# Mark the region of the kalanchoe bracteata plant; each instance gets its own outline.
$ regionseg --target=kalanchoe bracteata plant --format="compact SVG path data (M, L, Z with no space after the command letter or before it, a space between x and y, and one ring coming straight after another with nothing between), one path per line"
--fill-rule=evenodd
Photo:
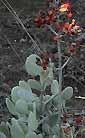
M54 64L49 60L47 65L46 63L46 68L44 69L42 65L42 63L44 59L39 57L38 55L32 54L26 60L25 66L28 73L32 75L33 76L39 76L39 80L30 79L27 81L19 81L19 85L15 87L11 90L11 97L9 100L7 97L6 102L9 111L16 117L11 119L11 123L7 122L6 125L3 121L0 126L1 133L0 131L0 136L3 138L41 138L58 137L59 126L59 122L58 118L60 106L59 104L61 103L61 107L62 111L61 118L64 114L64 110L66 112L65 104L66 100L68 100L72 97L73 93L73 89L72 87L68 87L63 90L62 89L62 93L59 93L59 85L58 81L53 79L53 72ZM47 86L51 86L51 95L46 95L45 90ZM33 89L40 91L40 94L38 95L32 92ZM74 135L73 126L71 131L70 129L69 136L71 132ZM39 61L41 64L38 65L36 62ZM62 122L62 127L63 125L63 120ZM67 132L65 129L65 133Z
M58 73L59 71L59 77L57 81L54 77L54 71L55 67L53 62L52 64L51 56L45 51L42 52L40 57L39 55L33 54L28 57L27 58L25 64L26 71L31 75L35 77L36 76L40 77L39 78L38 80L34 79L30 79L26 81L19 81L19 84L11 90L11 97L6 99L6 103L9 111L15 117L13 118L12 118L10 122L2 122L0 125L0 137L3 138L71 138L75 137L76 129L81 123L83 119L83 118L79 116L74 119L75 120L69 119L69 114L65 105L67 100L69 100L73 95L73 88L69 86L64 89L62 89L62 73L63 69L68 62L71 58L68 58L68 59L64 65L62 65L62 54L61 45L60 45L63 40L64 42L66 37L67 39L66 45L69 44L69 50L71 54L69 55L73 56L74 52L75 52L76 48L80 48L80 42L79 38L81 31L80 25L79 27L77 23L72 17L74 15L72 14L70 4L68 3L64 3L60 4L59 0L49 0L48 3L46 12L40 11L38 16L35 19L35 24L39 27L44 27L44 25L48 27L53 34L54 32L53 40L57 41L58 52L59 66L57 69ZM50 89L50 93L48 96L46 93L46 89L49 85ZM62 18L64 15L67 19L68 17L68 22L63 20ZM36 90L40 93L37 94L32 91Z

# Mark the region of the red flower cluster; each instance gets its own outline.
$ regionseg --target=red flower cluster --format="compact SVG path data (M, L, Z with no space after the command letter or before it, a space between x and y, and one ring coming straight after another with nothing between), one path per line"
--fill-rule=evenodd
M77 47L77 49L80 48L80 41L76 41L76 42L71 44L70 48L70 52L72 56L73 55L76 49Z
M39 15L35 17L34 21L37 27L40 27L45 24L50 24L52 22L50 21L55 21L56 19L56 15L55 17L56 10L55 9L51 9L46 12L46 13L42 11L38 13L40 14Z
M65 135L66 134L70 131L70 127L69 127L65 129L64 130Z
M50 24L52 22L56 22L57 17L57 13L60 12L66 12L66 13L68 17L72 17L72 13L69 11L70 5L69 3L62 4L61 6L57 8L55 5L57 4L53 1L55 0L51 0L47 1L47 2L49 6L49 9L48 7L46 12L40 11L38 15L35 17L34 21L37 27L40 27L45 24ZM52 6L51 7L49 3L51 3Z
M80 125L83 120L83 118L84 117L80 116L76 118L75 117L75 122L77 126Z
M64 3L66 4L62 4L59 9L60 12L65 12L69 10L70 6L70 4L68 3Z
M43 69L44 70L46 70L48 65L49 59L49 54L47 52L43 51L41 54L42 59L42 63L39 59L36 58L36 64L41 66Z
M44 51L44 52L41 53L42 60L41 65L41 66L43 69L44 70L48 69L47 68L48 63L49 61L49 57L48 53Z
M63 25L63 28L64 32L71 36L74 35L76 35L81 32L81 30L80 25L79 27L74 19L73 18L71 23L67 22Z

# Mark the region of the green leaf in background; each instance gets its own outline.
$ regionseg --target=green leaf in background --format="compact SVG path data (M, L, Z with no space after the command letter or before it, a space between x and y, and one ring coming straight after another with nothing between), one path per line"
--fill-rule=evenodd
M32 89L41 90L42 88L42 87L39 81L33 80L34 79L30 79L29 78L28 83Z
M64 89L62 93L62 98L65 100L69 100L73 95L73 88L72 87L68 87Z
M10 101L7 97L6 100L6 104L8 109L11 114L16 115L16 112L15 107L13 103L12 101L11 103L11 99Z
M51 90L52 94L58 94L59 92L59 85L57 80L53 80L52 84L51 85Z
M13 118L12 117L11 124L12 122L11 130L11 134L12 138L25 138L25 136L24 132L21 127L17 120Z
M28 57L27 58L25 64L26 71L31 75L35 76L40 75L41 69L41 67L40 66L36 64L36 60L37 62L36 58L41 61L41 58L38 56L34 54L33 54Z
M29 112L27 104L25 100L20 99L18 100L17 101L15 105L15 108L18 113L23 114L28 114Z

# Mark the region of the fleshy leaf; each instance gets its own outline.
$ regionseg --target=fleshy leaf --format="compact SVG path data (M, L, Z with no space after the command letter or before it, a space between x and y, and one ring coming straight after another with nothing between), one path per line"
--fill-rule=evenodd
M0 132L0 138L6 138L6 137L4 133Z
M43 85L45 90L46 86L49 86L51 83L53 79L53 73L52 68L48 67L47 70L44 71L44 69L40 74L40 81L42 85L42 87Z
M14 102L11 102L7 97L6 99L6 104L9 111L11 113L14 115L16 115L16 112L15 107L13 103Z
M33 131L37 129L38 125L38 121L36 119L35 113L31 112L30 112L28 120L28 129L29 131Z
M26 102L24 100L20 99L16 102L15 107L16 111L21 114L28 114L29 110L28 112L28 107Z
M28 133L25 138L42 138L42 135L40 134L37 135L35 132L30 132L32 133Z
M19 85L20 87L29 91L31 91L31 87L29 85L26 81L19 81Z
M41 84L39 84L41 83L37 81L32 79L30 79L29 78L28 83L32 89L41 90L42 88Z
M31 75L35 76L40 75L41 69L41 67L35 63L37 62L36 58L41 61L41 58L38 56L34 54L33 54L28 57L27 58L25 64L26 71Z
M58 94L59 92L59 88L58 81L57 80L53 80L52 84L51 85L51 90L52 94Z
M42 128L42 129L44 133L49 134L50 126L49 127L48 123L43 123Z
M31 90L29 91L18 86L17 86L13 88L11 92L11 96L13 101L16 103L17 100L20 99L24 100L28 102L32 102L33 98L32 91Z
M12 118L11 123L12 123L11 130L11 134L13 138L24 138L25 136L23 131L20 125L16 119Z
M5 122L1 122L0 127L0 132L4 133L7 137L9 133L9 129Z
M26 134L28 131L27 125L22 121L20 121L18 120L19 123L24 133Z
M72 87L68 87L64 89L62 93L62 98L65 100L69 100L73 95L73 88Z
M49 73L48 68L46 71L42 70L40 74L40 81L42 85L42 87L45 82Z
M47 86L51 85L53 78L53 72L52 68L48 68L49 72L46 80L45 81L45 89L46 87Z

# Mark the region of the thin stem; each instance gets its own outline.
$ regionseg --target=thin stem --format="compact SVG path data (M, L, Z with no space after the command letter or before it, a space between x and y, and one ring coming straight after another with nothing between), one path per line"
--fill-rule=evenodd
M61 94L59 92L58 94L52 95L50 99L44 103L45 105L45 106L50 102L57 96Z
M59 112L58 116L59 128L60 129L58 134L59 136L59 138L61 137L61 131L60 133L61 127L61 115L62 111L61 98L62 84L62 59L61 50L60 43L61 42L57 41L58 50L59 64L59 94L60 92L59 99Z
M27 30L26 28L19 17L14 10L7 0L2 1L4 0L1 0L1 1L4 5L15 18L22 27L23 29L31 40L34 45L33 46L36 50L36 52L37 50L39 54L41 50L40 49L36 42ZM5 1L5 2L4 3L4 1Z
M12 49L13 51L16 55L22 64L22 61L24 65L24 61L23 60L19 55L15 49L10 41L7 37L8 36L4 35L5 38L8 43Z
M64 68L68 63L70 61L71 57L70 56L64 64L63 63L62 69L64 69Z

